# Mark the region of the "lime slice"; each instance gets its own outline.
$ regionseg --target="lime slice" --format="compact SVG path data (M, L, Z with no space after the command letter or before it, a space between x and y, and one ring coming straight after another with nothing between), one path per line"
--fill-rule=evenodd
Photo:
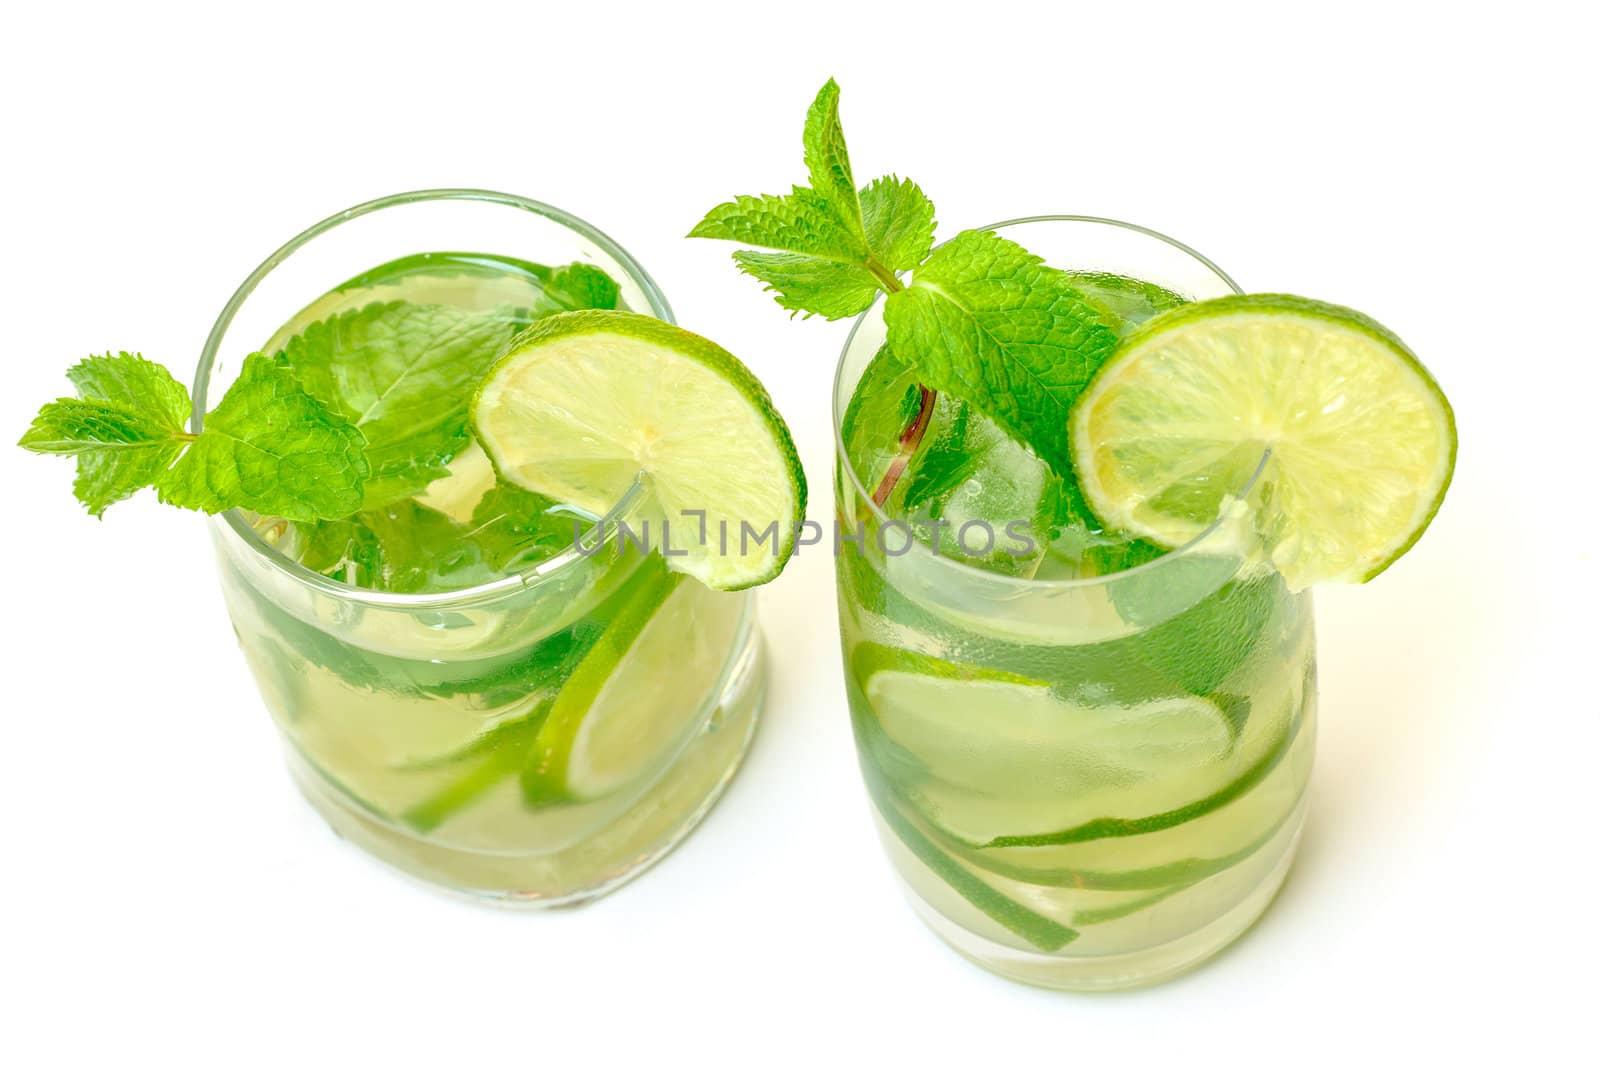
M881 672L867 683L866 694L891 740L917 755L934 776L987 793L1037 789L1048 794L1066 794L1160 776L1172 768L1207 764L1223 759L1231 740L1225 715L1211 702L1197 697L1164 698L1133 705L1086 705L1061 701L1044 685L1023 686L984 680L952 681L921 674Z
M916 763L926 776L917 791L941 809L939 822L960 834L972 815L996 801L1021 810L1007 813L1014 820L1025 812L1058 817L1114 795L1122 802L1151 791L1160 796L1147 798L1158 809L1170 792L1184 793L1193 780L1208 780L1228 768L1234 740L1226 714L1213 701L1187 695L1128 704L1069 702L1045 683L994 671L959 666L911 652L862 646L853 662L864 694L887 740Z
M1075 404L1071 428L1074 465L1087 500L1104 522L1169 546L1180 546L1202 533L1268 457L1251 490L1252 513L1272 562L1295 591L1320 581L1366 581L1387 567L1419 538L1442 501L1453 470L1457 442L1452 412L1438 385L1406 346L1383 326L1350 309L1291 296L1251 294L1187 305L1160 316L1125 339Z
M807 484L790 434L760 383L735 357L708 340L661 321L624 311L582 311L552 316L523 330L488 376L474 401L472 417L477 436L503 479L595 514L604 515L628 490L642 470L649 476L659 514L670 525L651 530L652 545L670 539L669 566L718 589L739 589L771 581L787 563L804 510Z
M741 598L720 595L669 571L653 553L618 593L619 603L604 630L562 686L535 740L523 777L524 795L533 803L604 797L626 788L641 788L653 781L652 768L665 769L691 737L707 710L708 678L716 678L717 665L735 639L745 605Z

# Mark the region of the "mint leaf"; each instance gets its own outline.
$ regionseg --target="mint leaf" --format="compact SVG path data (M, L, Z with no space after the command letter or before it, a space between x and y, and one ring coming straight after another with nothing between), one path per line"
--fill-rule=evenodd
M67 376L81 398L115 404L129 410L146 412L180 433L192 409L188 389L172 377L166 368L137 354L123 352L116 356L90 356L67 371Z
M79 469L74 491L93 514L151 484L164 502L211 512L241 507L294 519L346 514L355 508L366 471L361 433L301 390L290 371L257 354L247 357L240 378L209 417L198 438L183 429L191 407L188 393L162 366L126 353L83 360L67 374L81 395L45 405L19 444L34 451L77 456Z
M882 345L864 370L852 394L841 421L841 433L852 467L859 475L869 496L890 469L906 461L904 437L922 408L922 393L915 370L896 360Z
M67 373L80 397L62 399L44 406L18 444L39 453L76 456L78 470L73 492L93 516L102 516L106 508L151 484L182 451L191 437L183 429L191 408L188 392L163 366L126 352L119 354L85 358Z
M831 78L819 93L808 112L804 134L805 160L815 195L825 202L855 245L856 258L881 272L884 267L891 271L910 270L923 260L931 249L934 227L934 207L915 183L888 175L857 191L838 111L839 88Z
M547 276L541 278L544 300L531 311L534 318L570 310L594 309L611 310L620 307L620 288L617 282L601 269L585 263L575 262L549 272Z
M741 251L733 255L741 270L763 282L783 308L835 320L863 312L878 292L900 288L894 272L914 268L932 246L935 209L914 182L886 176L857 191L838 113L839 88L831 78L814 100L807 117L803 139L811 187L795 187L789 195L742 196L713 208L688 236L732 240L774 250L770 252Z
M889 296L884 307L889 349L896 359L917 369L922 384L974 404L1059 472L1069 472L1068 417L1072 404L1117 342L1117 323L1082 296L1065 273L1050 267L1018 245L989 231L965 231L938 249L916 270L910 286Z
M763 282L780 306L808 317L813 314L832 320L854 316L865 310L879 291L879 283L865 267L857 264L840 263L811 256L790 253L739 251L733 257L741 270Z
M481 550L463 536L463 528L443 513L407 499L355 517L374 537L380 555L375 572L365 586L402 593L418 593L470 586L490 579L493 575L485 568Z
M605 628L604 621L586 617L572 627L557 632L529 647L523 646L515 654L488 661L474 661L453 665L456 669L452 677L434 681L419 681L416 688L428 696L443 697L470 695L476 705L486 708L496 708L527 699L534 690L546 691L566 677L593 645Z
M761 281L777 295L778 304L792 311L834 319L860 314L879 291L880 281L865 264L868 257L864 244L847 230L828 203L812 190L798 187L788 196L739 197L714 209L690 232L690 236L735 240L780 251L774 252L737 251L733 256L740 269Z
M476 506L470 522L462 525L443 513L413 500L399 501L341 519L296 523L294 540L280 547L304 566L340 581L370 589L402 593L433 592L489 582L521 563L550 558L572 546L577 531L591 525L555 508L552 499L501 483L490 489Z
M935 225L933 204L913 181L892 176L879 178L861 191L860 202L868 244L878 262L893 271L913 270L931 251Z
M812 188L821 199L831 207L834 215L855 243L857 251L864 254L867 250L866 233L860 200L855 183L838 111L840 89L831 77L815 98L808 112L803 134L804 156Z
M864 260L864 245L853 238L835 215L830 205L809 188L796 187L790 195L740 196L711 210L690 232L688 236L730 240L770 249L800 253L844 263L861 264Z
M202 433L171 466L156 476L155 483L162 502L213 513L236 507L290 519L339 518L358 509L368 468L361 431L302 388L289 367L256 353L245 359L239 378L204 421Z
M359 508L368 509L408 497L445 473L446 464L470 442L467 411L472 392L512 333L505 319L475 314L440 305L394 302L371 305L314 323L288 342L279 358L292 368L307 392L354 424L366 438L370 472Z
M340 519L295 523L296 537L293 543L293 555L303 566L350 585L371 588L383 588L377 582L384 571L384 551L376 535L367 525L355 517Z
M466 536L480 548L487 563L497 569L506 569L526 560L553 557L575 544L578 534L592 525L569 513L550 510L557 506L557 502L545 496L499 481L477 504Z
M907 424L919 414L923 405L922 390L917 384L911 384L906 386L900 396L900 400L897 409L897 424Z
M43 406L19 445L39 453L76 455L78 471L73 492L92 515L100 517L107 507L149 485L186 446L181 431L161 424L142 412L133 412L105 402L65 398Z
M478 546L465 537L465 529L442 513L408 499L338 520L296 524L295 540L285 548L305 567L362 588L401 593L433 592L479 584L492 578Z

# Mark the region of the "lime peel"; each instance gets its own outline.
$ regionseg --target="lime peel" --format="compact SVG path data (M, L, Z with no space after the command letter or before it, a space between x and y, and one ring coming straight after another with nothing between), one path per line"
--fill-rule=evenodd
M1377 322L1348 308L1287 295L1251 293L1191 304L1163 314L1129 335L1101 368L1072 411L1071 425L1074 465L1088 503L1103 521L1174 548L1198 538L1214 521L1225 498L1248 485L1255 526L1273 563L1294 590L1322 581L1365 582L1388 567L1415 543L1437 512L1452 477L1456 452L1455 416L1437 383L1401 340Z
M739 360L711 341L660 320L627 312L586 310L541 319L516 336L477 392L471 415L475 433L503 479L598 515L607 514L644 471L652 485L655 545L670 539L667 565L716 589L732 590L762 584L777 576L792 553L806 503L806 482L792 438L763 386Z

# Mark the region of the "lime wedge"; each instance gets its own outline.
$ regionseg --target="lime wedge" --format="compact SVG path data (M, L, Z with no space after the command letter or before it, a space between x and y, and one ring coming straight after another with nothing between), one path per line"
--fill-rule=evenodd
M1082 705L1059 700L1047 686L976 680L952 681L927 675L883 671L868 681L865 692L890 738L920 758L930 772L941 779L990 794L1035 789L1048 794L1068 794L1161 776L1174 767L1204 766L1224 759L1231 740L1226 718L1213 703L1198 697L1175 697L1128 705Z
M1227 776L1235 759L1234 737L1227 716L1214 700L1178 695L1129 704L1067 701L1045 683L991 670L951 664L906 650L865 645L858 648L853 667L880 729L905 766L917 768L904 784L929 805L931 818L957 836L983 840L1005 827L1104 814L1109 810L1160 811L1179 799L1202 795L1215 779Z
M706 339L654 318L619 311L578 311L542 319L518 335L480 388L471 413L477 437L503 479L595 514L605 514L625 494L642 470L650 478L657 514L651 544L669 540L668 565L717 589L739 589L771 581L787 562L804 512L806 485L794 444L765 389L735 357Z
M1456 440L1453 413L1438 385L1406 346L1383 326L1350 309L1291 296L1251 294L1191 304L1163 314L1125 339L1075 404L1071 428L1074 465L1087 500L1104 522L1169 546L1183 545L1204 530L1268 457L1251 490L1251 512L1273 564L1294 591L1321 581L1365 582L1387 567L1418 539L1442 501L1454 467Z
M658 554L650 555L617 593L619 601L603 632L563 684L534 740L522 779L525 798L536 805L603 796L651 782L652 765L663 770L690 739L706 711L707 676L735 637L744 607L740 598L717 595L667 570Z

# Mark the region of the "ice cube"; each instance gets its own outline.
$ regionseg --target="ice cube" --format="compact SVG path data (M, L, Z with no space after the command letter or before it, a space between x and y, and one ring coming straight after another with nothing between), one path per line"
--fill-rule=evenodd
M1016 576L1032 577L1064 516L1065 490L1061 477L1029 449L1009 436L997 423L964 401L940 394L924 440L889 499L891 514L909 524L914 535L940 554L982 568Z

